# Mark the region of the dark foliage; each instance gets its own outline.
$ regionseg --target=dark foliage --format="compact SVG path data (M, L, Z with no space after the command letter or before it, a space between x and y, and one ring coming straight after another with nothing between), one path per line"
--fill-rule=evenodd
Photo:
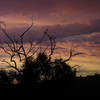
M73 81L76 75L76 72L72 70L72 68L61 59L57 59L53 61L51 61L49 60L47 55L44 53L39 53L36 59L34 59L31 57L27 58L24 65L22 66L24 66L22 78L22 84L27 85L36 85L43 86L50 85L54 85L56 86L57 84L62 85L60 84L65 85L63 84L67 85L72 81Z
M8 84L9 83L9 79L6 72L4 71L0 71L0 84Z
M41 86L39 87L44 86L55 86L60 85L58 86L65 85L67 86L70 82L74 80L76 72L72 70L72 68L61 59L55 59L54 61L50 61L48 58L48 56L44 53L39 53L36 58L36 59L31 58L33 57L28 57L25 61L25 63L23 65L23 69L22 74L17 73L12 71L7 73L8 72L2 71L0 71L0 84L13 84L13 80L16 79L18 81L18 85L27 86L25 85L30 86Z

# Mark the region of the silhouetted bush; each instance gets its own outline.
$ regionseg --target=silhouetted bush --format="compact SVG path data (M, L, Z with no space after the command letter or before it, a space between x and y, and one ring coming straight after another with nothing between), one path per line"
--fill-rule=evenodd
M23 86L38 86L42 87L51 86L49 87L54 86L52 87L59 86L64 86L62 85L66 86L73 81L76 76L76 72L73 70L72 69L70 65L66 64L63 60L64 59L56 59L52 61L48 59L48 56L44 53L39 53L35 59L31 57L28 57L25 61L23 65L23 67L22 74L12 71L8 72L2 71L0 71L0 84L21 84Z
M54 61L50 61L48 58L48 56L44 53L39 53L36 58L37 59L33 59L32 57L27 58L23 66L24 66L22 78L22 83L25 85L37 85L37 84L41 86L42 86L46 85L45 86L49 84L49 86L54 85L67 85L72 81L73 81L76 76L76 72L73 70L72 69L70 65L66 64L63 60L64 59L55 59Z

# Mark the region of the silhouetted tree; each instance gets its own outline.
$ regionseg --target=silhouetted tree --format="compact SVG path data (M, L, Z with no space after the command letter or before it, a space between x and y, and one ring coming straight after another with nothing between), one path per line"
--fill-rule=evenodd
M36 59L34 56L37 52L39 48L40 47L36 48L35 47L31 41L30 43L30 47L27 51L25 48L23 38L24 40L24 35L30 30L33 25L33 20L31 26L24 31L17 39L12 39L11 36L9 36L6 30L1 28L3 32L6 36L9 41L9 42L6 41L5 43L7 44L7 48L6 48L2 46L0 47L4 52L10 56L10 62L6 61L5 59L1 60L0 61L4 62L10 65L8 66L14 69L18 72L18 74L14 73L8 75L10 75L10 78L20 80L21 78L21 83L22 85L26 85L30 86L43 83L44 84L51 81L54 83L58 82L58 85L60 82L64 83L68 82L67 83L74 79L76 71L72 69L72 67L71 66L67 64L67 60L68 61L74 56L81 54L82 53L77 53L73 54L73 50L71 48L70 53L70 54L69 58L64 60L65 59L56 59L52 60L52 56L54 53L55 48L56 46L56 42L55 38L49 35L48 32L48 28L44 33L44 34L42 38L37 44L38 46L43 40L45 35L46 37L47 35L49 42L50 40L50 53L47 55L45 51L49 48L45 48L44 51L39 50L41 51L37 54ZM18 68L16 60L14 58L17 56L21 62L25 61L24 62L22 66L23 69L21 70ZM2 75L6 78L6 74ZM11 61L13 64L13 65L10 63ZM13 78L11 77L14 76Z

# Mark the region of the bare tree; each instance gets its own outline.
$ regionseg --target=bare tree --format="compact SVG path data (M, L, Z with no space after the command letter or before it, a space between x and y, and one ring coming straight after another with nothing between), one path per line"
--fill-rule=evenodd
M19 72L20 72L19 68L18 67L17 62L14 58L17 56L20 62L24 61L28 61L26 60L30 57L33 57L37 52L40 48L39 45L38 47L34 46L32 41L29 42L30 48L29 46L28 50L26 50L24 42L24 37L31 28L32 28L33 24L33 20L32 19L32 24L22 33L21 34L16 40L16 38L12 38L8 33L6 30L6 28L2 28L1 26L1 30L4 34L8 40L7 42L7 40L3 42L5 43L7 47L4 47L2 44L0 47L9 57L10 58L10 62L9 62L4 59L2 60L0 59L1 62L5 62L6 63L12 68ZM44 33L42 39L41 37L40 41L38 41L36 45L42 44L41 43L43 42L45 36L47 37L50 43L50 47L49 49L50 51L48 55L48 60L51 61L52 57L52 56L54 53L54 51L56 47L56 39L53 37L48 33L48 28ZM68 58L62 61L64 62L64 63L71 60L72 57L77 55L84 54L82 53L74 53L73 55L74 50L71 49L70 52L70 54ZM48 46L47 46L42 53L45 53L48 48Z
M25 49L23 39L24 39L24 35L31 29L33 25L33 20L32 23L22 34L21 32L21 35L16 39L11 38L11 36L9 36L8 31L7 33L6 29L1 27L1 30L4 34L8 40L9 41L3 41L3 44L4 42L7 46L8 47L4 47L2 44L0 47L10 58L10 62L6 61L5 59L1 60L0 61L7 63L11 68L13 68L19 72L21 71L18 69L18 68L16 60L14 59L17 55L20 60L21 61L28 58L29 54L34 48L33 44L34 43L30 42L30 47L27 52ZM13 64L14 65L11 64L12 62Z
M31 28L32 28L33 24L33 20L32 19L32 24L22 33L21 34L16 40L16 38L12 38L7 31L6 28L4 28L0 27L1 28L0 30L3 32L7 39L8 40L2 42L6 44L6 47L5 47L2 45L0 45L0 47L5 53L6 54L9 56L10 60L10 62L8 62L8 61L4 59L2 60L0 59L1 62L4 62L8 64L10 68L12 68L19 72L20 72L20 71L17 64L16 60L13 58L18 57L18 58L21 63L24 59L24 61L28 59L29 57L33 57L37 52L39 49L39 47L36 47L34 46L32 41L29 42L30 48L29 46L28 50L26 50L24 42L24 37ZM47 36L50 42L50 53L48 57L49 61L51 60L51 56L53 55L56 45L56 43L55 38L54 38L48 34L48 28L44 33L43 37L40 39L41 40L37 42L37 45L41 44L44 39L45 36ZM46 53L45 52L48 48L48 46L47 46L42 53ZM1 23L0 26L2 26L1 24L3 23Z

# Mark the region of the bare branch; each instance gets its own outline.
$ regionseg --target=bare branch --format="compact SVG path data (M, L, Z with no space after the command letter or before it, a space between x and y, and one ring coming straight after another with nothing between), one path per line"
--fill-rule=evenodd
M20 35L20 39L21 37L22 39L25 34L26 33L32 28L33 24L33 17L32 19L32 24L28 27L30 28L28 28Z
M7 44L11 52L12 51L13 53L14 49L13 51L14 48L12 48L11 44L5 41L5 44Z
M45 53L48 48L48 46L44 49L43 53Z
M15 45L13 40L8 34L6 30L1 28L2 31L8 39L9 41L10 39L10 41L13 45L14 50L15 49Z
M10 56L11 56L11 52L10 54L3 46L0 46L0 47L4 52Z
M48 33L48 29L44 32L45 34L45 36L46 34L49 39L50 43L50 49L49 60L51 60L51 56L53 55L56 45L56 43L55 38L51 37Z
M10 66L12 65L7 61L5 59L1 60L0 58L0 61L6 63Z
M31 56L33 57L35 53L39 50L39 46L32 54Z
M34 49L32 41L30 41L30 48L28 50L27 55Z
M78 56L76 55L85 54L81 52L75 53L73 55L74 50L71 49L70 51L70 55L68 59L64 60L64 62L70 61L73 56Z

